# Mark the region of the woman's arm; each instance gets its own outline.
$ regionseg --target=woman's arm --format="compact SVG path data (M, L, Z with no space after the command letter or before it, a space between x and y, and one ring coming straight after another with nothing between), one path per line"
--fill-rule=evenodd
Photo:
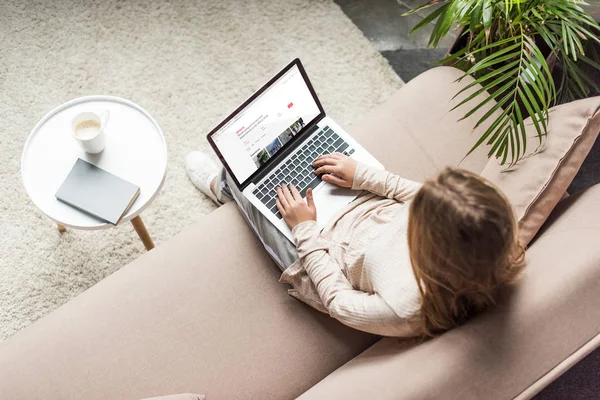
M358 162L354 176L352 186L352 190L366 190L380 196L399 201L406 201L411 199L417 192L420 188L421 184L401 177L388 171L368 166L362 163Z
M328 254L328 242L320 236L318 226L315 221L307 221L295 226L292 232L296 243L299 256L303 261L303 267L314 284L322 303L332 317L353 328L363 331L384 336L410 336L412 331L408 322L397 316L381 296L377 293L371 294L355 290L342 272L340 265Z
M320 230L316 221L316 210L311 188L307 192L305 203L300 194L294 186L282 185L278 190L277 206L286 222L290 226L299 256L303 261L302 265L315 286L322 303L331 316L343 323L356 329L384 336L405 336L410 334L407 321L397 316L380 295L367 293L355 290L342 272L341 267L328 253L329 243L320 234Z
M333 153L317 158L313 164L316 174L321 176L324 181L343 187L351 188L354 190L365 190L384 197L398 201L406 201L412 198L420 188L421 184L408 180L384 170L368 166L340 153Z

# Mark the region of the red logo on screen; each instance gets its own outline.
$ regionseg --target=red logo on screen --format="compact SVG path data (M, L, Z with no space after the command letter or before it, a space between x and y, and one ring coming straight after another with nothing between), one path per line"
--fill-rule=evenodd
M288 104L288 108L291 108L293 106L293 102Z

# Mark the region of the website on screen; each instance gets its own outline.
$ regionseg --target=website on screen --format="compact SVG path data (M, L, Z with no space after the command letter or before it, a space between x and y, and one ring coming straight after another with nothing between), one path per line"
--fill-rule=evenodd
M303 128L306 124L314 119L320 112L297 66L294 66L263 93L211 137L239 182L243 182L255 172L272 157Z

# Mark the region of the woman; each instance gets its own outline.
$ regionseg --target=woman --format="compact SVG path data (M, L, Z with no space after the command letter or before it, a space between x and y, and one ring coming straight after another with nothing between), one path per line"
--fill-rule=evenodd
M233 185L228 185L225 172L219 170L205 155L193 151L186 159L187 171L195 185L217 203L222 204L230 193L267 250L283 271L280 281L292 285L291 295L353 328L384 336L434 336L461 324L470 317L495 303L501 288L514 282L522 267L523 250L517 241L517 225L513 211L507 200L493 185L477 175L458 169L445 169L436 178L421 185L388 172L367 166L339 153L323 156L314 161L315 173L328 183L361 191L360 195L339 213L320 231L316 222L318 204L314 203L311 189L307 193L305 202L293 185L283 185L277 188L277 207L292 231L295 244L291 243L256 210Z

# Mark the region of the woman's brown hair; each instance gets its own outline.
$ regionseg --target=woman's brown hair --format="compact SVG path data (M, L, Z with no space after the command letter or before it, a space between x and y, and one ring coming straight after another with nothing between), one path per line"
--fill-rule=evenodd
M427 336L434 336L461 324L473 315L496 303L500 288L514 282L522 267L524 249L519 245L517 235L517 224L513 209L504 195L489 182L479 176L464 170L447 168L434 179L426 182L416 195L410 206L408 229L408 243L413 271L418 283L421 297L420 319L422 333Z

